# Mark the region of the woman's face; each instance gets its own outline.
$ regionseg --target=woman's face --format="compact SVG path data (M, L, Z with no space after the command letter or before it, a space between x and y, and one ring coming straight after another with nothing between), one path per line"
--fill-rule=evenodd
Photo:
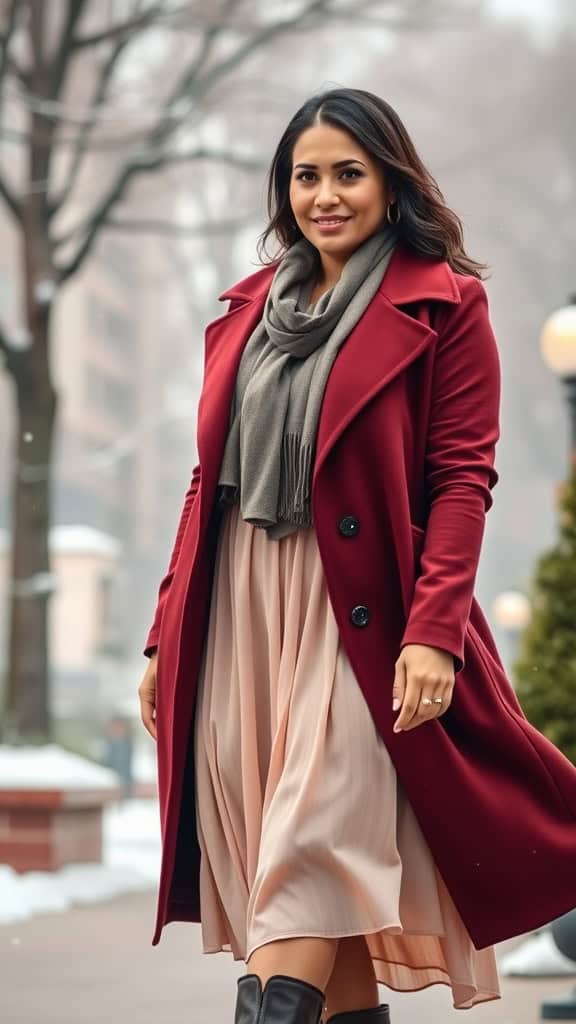
M297 223L302 233L319 251L330 259L343 264L357 247L376 230L380 228L385 218L387 206L393 199L386 186L381 165L347 132L329 124L319 123L302 132L294 146L290 187L290 203ZM318 218L341 217L342 221L333 227L322 228L318 223Z

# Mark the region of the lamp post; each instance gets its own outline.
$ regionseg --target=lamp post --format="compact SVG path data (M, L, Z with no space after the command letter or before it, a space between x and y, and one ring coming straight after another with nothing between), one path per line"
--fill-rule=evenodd
M541 335L541 353L546 364L562 381L569 406L570 424L570 464L573 469L576 459L576 294L570 297L567 305L558 310L549 317L544 324ZM576 910L552 923L551 928L552 935L560 951L570 959L574 959L576 972ZM541 1004L541 1018L548 1019L576 1020L576 988L564 998L547 1000Z
M531 611L531 606L528 597L520 591L508 590L497 595L492 604L492 612L495 621L506 638L506 653L505 660L508 673L512 679L511 669L517 654L520 635L529 622Z
M568 402L570 417L571 458L575 458L576 450L576 293L568 299L568 304L555 312L545 321L541 335L541 351L545 363L562 381Z

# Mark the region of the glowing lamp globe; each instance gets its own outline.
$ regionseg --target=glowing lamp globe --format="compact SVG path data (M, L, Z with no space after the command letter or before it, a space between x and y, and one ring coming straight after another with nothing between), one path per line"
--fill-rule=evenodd
M518 591L510 590L499 594L493 602L493 615L498 625L503 629L518 631L524 629L530 619L531 609L530 603L526 595Z
M576 377L576 296L574 296L568 305L554 312L545 322L541 334L541 350L544 361L549 368L560 377Z

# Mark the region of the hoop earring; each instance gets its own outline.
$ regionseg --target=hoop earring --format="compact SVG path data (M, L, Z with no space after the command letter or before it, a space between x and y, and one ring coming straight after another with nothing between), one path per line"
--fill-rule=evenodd
M400 210L397 202L388 204L386 212L386 219L389 224L393 225L397 225L401 218ZM390 212L391 208L394 204L396 207L396 216L394 220L391 219Z

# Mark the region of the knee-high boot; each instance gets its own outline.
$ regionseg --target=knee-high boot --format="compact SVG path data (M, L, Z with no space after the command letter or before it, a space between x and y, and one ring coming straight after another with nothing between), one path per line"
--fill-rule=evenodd
M259 975L247 974L238 979L238 989L234 1024L319 1024L324 1003L324 994L321 990L306 982L290 976L276 975L269 977L263 991Z

